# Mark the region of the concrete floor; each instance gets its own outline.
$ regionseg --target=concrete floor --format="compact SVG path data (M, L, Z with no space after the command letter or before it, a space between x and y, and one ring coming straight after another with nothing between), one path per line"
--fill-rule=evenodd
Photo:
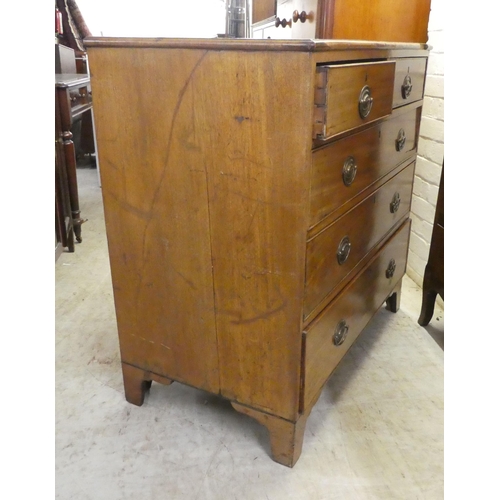
M201 391L175 383L168 387L154 383L141 408L126 402L123 394L117 334L100 190L96 169L80 168L78 172L82 216L88 219L82 230L83 241L73 254L64 253L56 263L56 498L65 500L254 499L346 500L393 499L442 499L444 494L443 462L444 420L443 416L444 328L443 312L438 306L429 327L423 328L416 324L421 302L421 289L405 276L400 312L394 314L382 309L348 353L325 387L307 422L302 455L293 470L271 461L267 430L252 419L233 410L227 401Z

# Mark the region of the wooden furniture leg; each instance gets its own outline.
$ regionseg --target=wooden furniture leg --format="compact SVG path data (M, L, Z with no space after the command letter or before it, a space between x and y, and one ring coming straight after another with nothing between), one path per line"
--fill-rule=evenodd
M153 380L154 380L165 385L170 385L173 381L173 380L153 374L122 362L122 369L125 393L125 397L128 402L138 406L143 405L145 394L150 388Z
M231 402L232 406L239 412L247 415L253 418L268 429L270 438L271 448L271 452L273 460L290 468L294 466L301 454L306 422L312 408L312 406L306 413L302 414L296 422L289 421L257 410L240 404L235 402Z
M394 313L398 312L398 311L400 307L400 302L402 286L402 281L401 279L394 289L391 295L387 298L386 303L386 308L390 311Z
M76 160L74 143L72 139L73 135L71 131L67 130L63 132L63 134L65 155L66 159L67 175L69 187L69 194L72 214L74 234L77 242L82 243L81 230L81 225L84 221L82 219L79 204L78 188L77 179Z
M419 326L424 326L428 325L432 318L434 311L435 303L438 293L439 292L432 287L432 278L431 273L430 266L426 266L424 277L423 286L422 302L421 311L418 321Z

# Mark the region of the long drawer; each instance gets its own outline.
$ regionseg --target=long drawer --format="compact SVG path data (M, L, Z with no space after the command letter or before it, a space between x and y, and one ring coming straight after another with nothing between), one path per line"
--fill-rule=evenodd
M416 136L417 126L420 115L420 107L390 118L363 131L346 137L313 152L312 157L311 188L309 222L311 228L330 213L339 208L414 154L416 147Z
M374 246L398 224L409 211L410 207L415 162L412 162L405 168L365 199L307 242L306 255L306 271L304 305L303 312L306 319L320 302L338 286L355 269Z
M395 61L383 61L357 64L331 65L317 67L315 97L315 118L313 138L327 139L340 133L374 121L390 114L392 110L395 67Z
M303 333L303 362L302 371L303 389L300 408L308 407L347 351L375 313L394 289L399 280L404 277L410 229L410 223L408 219L391 239L364 269L325 309Z

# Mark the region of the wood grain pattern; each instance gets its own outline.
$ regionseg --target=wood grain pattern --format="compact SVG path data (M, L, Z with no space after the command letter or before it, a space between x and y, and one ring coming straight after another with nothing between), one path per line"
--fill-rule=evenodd
M95 57L90 48L97 139L99 148L102 187L122 360L134 366L217 393L219 389L219 379L207 194L207 176L202 143L198 141L198 127L210 127L207 122L197 125L196 102L206 98L197 88L206 55L204 51L159 52L152 49L107 49Z
M308 316L325 296L333 291L352 272L362 264L363 259L374 246L400 221L408 214L410 207L415 163L411 164L358 205L345 214L334 223L316 236L307 243L307 251L304 308L304 317ZM337 249L341 241L345 236L349 238L352 246L346 262L341 265L337 261ZM390 205L395 193L399 193L400 203L398 210L392 214L390 210Z
M211 96L196 109L203 116L210 116L211 127L207 137L212 149L205 159L208 171L215 297L222 394L228 398L292 420L297 416L301 350L300 329L307 219L308 187L307 182L310 141L308 137L312 120L312 68L308 54L296 54L283 60L275 54L227 53L223 55L213 54L211 64L218 69L206 83L212 90ZM289 113L290 96L305 96L296 102L293 112Z
M402 115L394 116L359 133L351 135L314 151L312 157L310 208L310 226L317 224L326 216L369 187L378 179L382 177L411 156L416 150L416 136L417 122L420 116L417 110L411 110ZM344 163L350 155L354 158L357 168L356 175L353 182L348 187L344 184L342 173ZM395 141L401 128L405 130L407 138L403 149L397 151Z
M386 61L357 64L351 64L319 67L317 71L324 74L325 85L323 98L320 91L316 93L316 104L320 110L324 105L324 116L322 127L321 138L326 139L337 134L374 121L390 114L392 109L393 88L395 69L395 63ZM369 86L373 100L373 106L367 118L361 118L358 109L360 93L364 86ZM318 114L318 122L323 118Z
M350 40L377 40L401 42L416 42L425 43L428 39L427 29L430 11L430 0L409 0L405 2L393 0L323 0L333 4L333 12L332 21L325 26L327 32L321 34L321 38L328 38ZM331 16L331 7L328 11Z
M307 409L316 394L327 380L334 369L383 302L390 295L405 274L410 225L408 220L398 231L392 239L366 268L356 280L352 281L310 326L304 333L305 353L303 407ZM332 339L336 326L341 320L345 320L349 328L345 342L338 347L333 344ZM396 265L394 276L390 278L386 278L386 270L391 259L395 259Z
M276 15L276 0L258 0L252 2L252 23L256 23L261 22Z

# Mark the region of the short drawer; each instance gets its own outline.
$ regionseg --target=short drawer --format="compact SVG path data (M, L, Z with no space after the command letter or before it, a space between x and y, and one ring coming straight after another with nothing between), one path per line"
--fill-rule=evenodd
M316 78L314 126L313 139L327 139L340 133L374 121L390 114L392 109L395 68L395 61L384 61L356 64L317 66Z
M363 329L393 290L405 273L410 227L409 219L364 269L325 309L318 317L303 333L303 389L301 401L301 408L307 407L324 384Z
M90 90L89 90L87 86L81 86L83 87L73 89L69 91L69 97L71 108L76 108L80 106L86 106L92 102L92 94Z
M363 131L346 137L313 152L312 161L309 222L311 227L360 193L415 153L417 140L416 133L420 116L420 108L390 118Z
M307 242L306 253L306 270L303 314L306 319L320 304L330 294L360 265L363 258L403 219L410 209L415 162L412 162L373 193Z
M396 60L396 64L393 101L393 107L396 108L418 100L423 99L425 77L427 58L403 58Z

